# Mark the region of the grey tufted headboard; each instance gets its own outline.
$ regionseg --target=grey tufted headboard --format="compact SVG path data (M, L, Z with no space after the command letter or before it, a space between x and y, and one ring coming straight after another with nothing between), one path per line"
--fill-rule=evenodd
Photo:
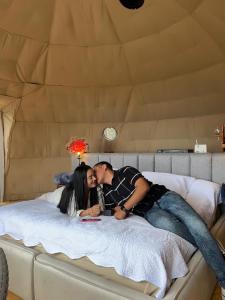
M178 153L174 154L164 153L88 153L84 155L83 160L87 163L92 166L100 161L107 161L111 163L114 168L119 168L123 166L128 165L132 166L142 171L150 171L170 173L182 175L190 176L207 180L213 181L221 184L221 183L225 182L225 153L208 153L204 154L186 153ZM78 160L73 157L73 168L77 166Z

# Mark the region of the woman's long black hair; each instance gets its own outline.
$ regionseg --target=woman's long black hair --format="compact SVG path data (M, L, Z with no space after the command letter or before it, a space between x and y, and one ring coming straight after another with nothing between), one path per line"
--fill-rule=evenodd
M77 209L86 209L87 207L87 203L85 203L85 194L86 196L88 192L87 179L87 171L92 168L83 162L75 169L75 170L72 176L72 178L70 182L66 185L62 193L60 201L58 205L58 207L62 213L67 213L68 207L73 195L73 191L75 194L75 198ZM93 206L94 204L98 203L97 194L97 190L96 188L92 188L91 190L90 188L90 205Z

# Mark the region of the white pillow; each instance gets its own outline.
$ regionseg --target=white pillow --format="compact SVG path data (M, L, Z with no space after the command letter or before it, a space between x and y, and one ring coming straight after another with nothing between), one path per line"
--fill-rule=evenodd
M58 188L52 192L49 192L44 194L37 198L40 200L44 200L56 205L57 206L61 198L61 196L62 192L65 187L63 186Z
M187 195L186 200L195 210L202 218L206 223L209 228L212 226L215 216L217 205L219 204L220 200L220 191L221 187L219 184L212 182L204 180L198 179L196 179L192 185Z
M217 206L220 202L220 192L221 186L218 184L213 182L200 179L197 179L193 177L179 175L166 173L152 172L142 172L143 176L154 183L166 185L165 186L169 189L176 192L182 196L202 218L209 228L212 226L215 216Z
M191 186L195 180L196 179L192 177L179 175L167 173L153 172L142 172L142 175L147 179L154 183L164 185L170 190L174 191L181 195L184 198L186 198L188 192Z

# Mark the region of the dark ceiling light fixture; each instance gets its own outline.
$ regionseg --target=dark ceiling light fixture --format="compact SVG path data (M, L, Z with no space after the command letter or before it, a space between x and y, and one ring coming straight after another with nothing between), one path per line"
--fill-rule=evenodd
M144 3L144 0L119 0L121 4L125 7L129 9L137 9L141 7Z

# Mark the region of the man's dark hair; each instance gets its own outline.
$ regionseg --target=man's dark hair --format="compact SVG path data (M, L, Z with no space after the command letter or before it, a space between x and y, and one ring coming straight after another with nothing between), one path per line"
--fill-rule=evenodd
M110 170L113 171L113 167L112 166L109 162L105 161L102 161L97 163L93 166L95 167L105 165L108 167L106 168Z

